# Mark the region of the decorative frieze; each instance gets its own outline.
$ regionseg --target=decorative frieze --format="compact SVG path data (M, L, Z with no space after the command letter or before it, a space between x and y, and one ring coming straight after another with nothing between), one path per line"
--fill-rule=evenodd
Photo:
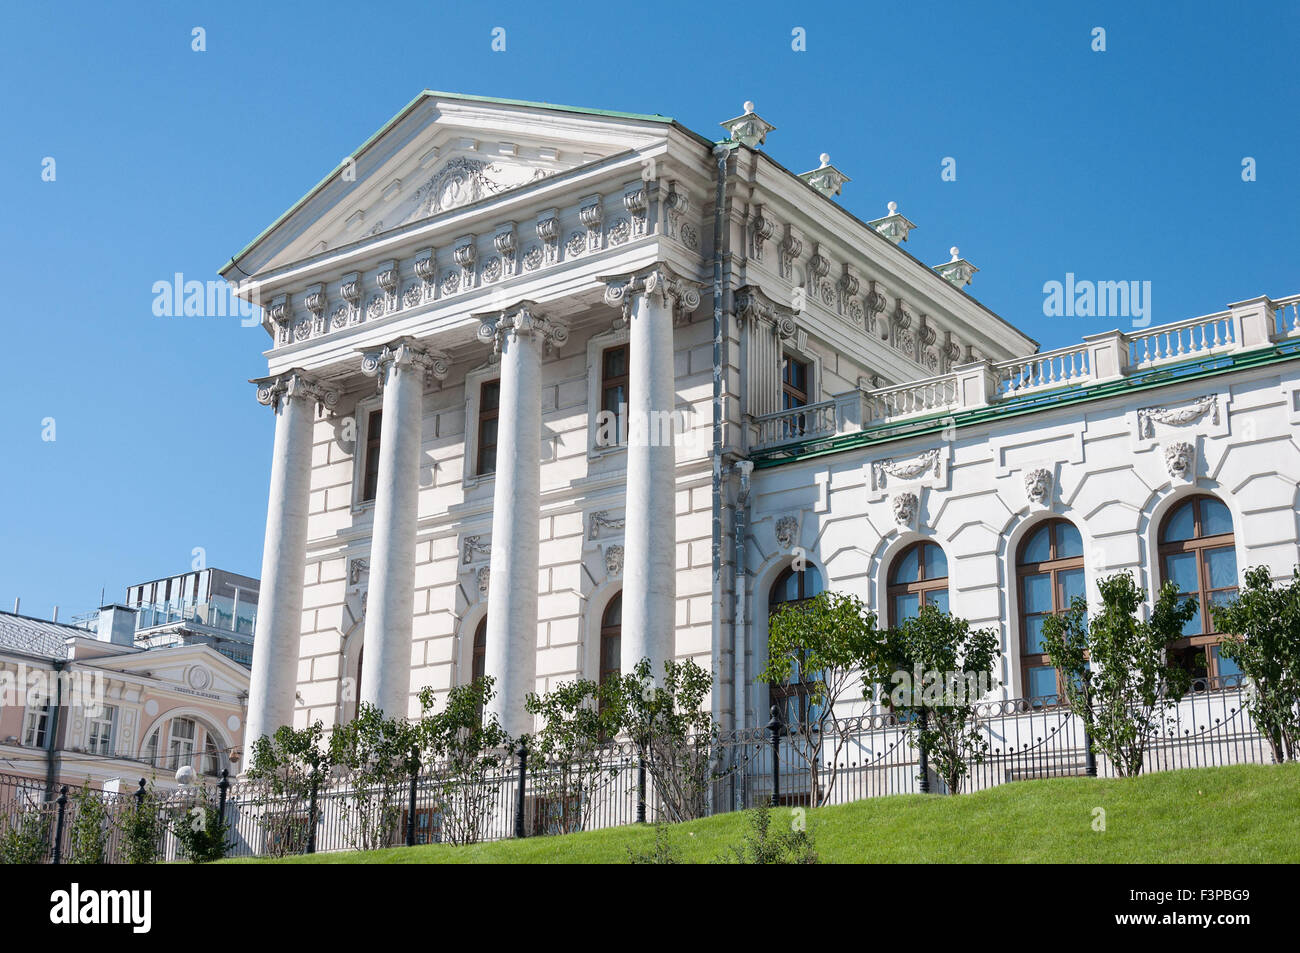
M484 541L483 537L479 535L472 535L464 537L462 545L462 565L470 565L479 557L485 559L490 558L491 550L490 544Z
M588 518L588 539L593 541L597 539L602 528L621 531L625 528L625 518L610 518L608 509L591 512Z
M1219 422L1219 401L1217 393L1197 397L1188 403L1178 407L1149 407L1141 408L1137 411L1138 437L1154 437L1154 424L1159 423L1176 426L1184 426L1209 415L1216 426Z

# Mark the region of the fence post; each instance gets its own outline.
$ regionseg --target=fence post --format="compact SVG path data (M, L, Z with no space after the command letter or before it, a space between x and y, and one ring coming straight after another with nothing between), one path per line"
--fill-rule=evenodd
M1097 768L1095 754L1092 747L1092 740L1085 723L1083 730L1083 737L1085 748L1085 770L1088 777L1097 777Z
M515 811L515 838L522 838L526 837L524 816L526 804L526 772L527 752L526 743L521 741L516 753L518 760L518 774Z
M408 802L408 813L406 829L406 846L410 847L415 845L415 819L419 770L420 762L418 749L412 748L411 758L410 783Z
M141 778L139 782L138 788L134 795L138 809L143 807L146 791L146 779Z
M317 807L317 800L319 781L319 766L313 765L310 780L310 793L307 843L305 853L314 854L316 849Z
M920 793L926 794L930 793L928 754L927 749L922 739L927 727L928 719L926 709L922 708L919 713L920 734L918 736L918 755L920 775Z
M225 824L227 796L230 785L228 769L223 768L221 774L221 778L217 786L219 793L218 818L221 824Z
M772 791L770 803L772 807L778 807L780 800L779 744L781 728L781 722L778 715L778 709L777 705L771 705L771 718L767 726L771 736L772 770Z
M638 795L636 815L636 822L640 824L646 823L646 802L647 792L646 769L644 753L638 752L638 770L637 777Z
M53 851L53 864L58 865L62 863L62 844L65 827L66 809L68 801L68 785L63 785L60 790L60 795L57 800L58 810L57 816L56 833Z

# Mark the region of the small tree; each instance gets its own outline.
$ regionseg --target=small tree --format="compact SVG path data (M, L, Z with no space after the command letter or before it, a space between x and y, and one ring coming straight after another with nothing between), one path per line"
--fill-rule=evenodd
M182 806L182 810L172 819L171 830L176 839L180 855L194 863L207 863L223 858L228 850L229 825L219 810L219 799L207 785L195 789L188 807Z
M69 835L68 864L102 864L106 862L109 830L109 815L102 795L92 790L88 779L83 786L73 797L74 813Z
M1189 672L1170 662L1169 647L1182 636L1183 626L1196 614L1197 600L1180 595L1173 582L1166 582L1158 594L1149 621L1137 617L1145 595L1127 571L1104 578L1099 584L1102 605L1090 619L1085 598L1076 597L1066 612L1045 618L1042 629L1043 649L1059 672L1069 704L1083 721L1095 749L1107 754L1121 777L1140 774L1147 744L1169 709L1176 705L1190 687Z
M142 797L135 795L130 796L129 806L119 818L119 826L122 836L124 861L129 864L156 864L161 852L161 841L164 830L159 799L152 784L145 789Z
M632 672L621 675L618 686L622 724L644 760L662 809L668 820L676 822L701 817L705 813L710 775L709 761L718 730L703 703L713 683L712 675L691 661L665 660L663 684L655 685L650 659L642 659Z
M733 845L728 854L718 859L719 863L753 864L819 864L820 860L811 836L802 824L792 820L789 828L774 833L771 826L773 818L771 807L763 805L745 812L751 826L745 840L739 845Z
M958 793L972 766L983 761L989 747L974 718L976 702L993 687L993 669L1000 652L997 632L991 628L972 630L967 620L926 604L917 615L888 630L879 646L862 661L868 682L893 685L888 697L892 708L951 793Z
M1247 708L1260 732L1269 740L1275 762L1300 758L1300 567L1295 568L1290 585L1275 588L1270 571L1265 567L1254 567L1245 572L1245 585L1232 603L1210 607L1218 631L1233 633L1220 640L1220 655L1234 662L1249 681Z
M485 706L495 695L493 678L487 677L450 689L441 712L435 712L436 695L428 686L420 692L421 718L413 729L426 766L432 769L442 822L442 839L453 844L478 843L485 835L486 821L501 784L500 777L509 758L510 737L494 714L484 712Z
M37 805L15 806L0 816L0 864L25 865L45 863L49 853L49 817Z
M348 805L349 833L354 848L368 850L390 846L396 842L402 807L400 793L414 768L412 754L420 740L410 724L402 719L386 718L380 708L363 702L354 721L335 727L330 737L330 756L333 762L349 771Z
M529 764L534 778L534 786L543 796L548 824L553 821L560 834L585 829L597 801L595 795L602 779L613 779L618 769L601 750L619 730L623 717L623 698L614 679L601 684L586 678L570 682L562 682L549 693L528 695L525 702L526 712L543 719L543 728L531 739Z
M880 639L875 617L856 596L824 591L806 602L787 604L769 620L768 663L756 680L791 687L806 694L808 719L801 725L789 725L789 750L802 761L808 773L814 806L829 802L840 765L840 756L849 739L849 733L835 730L835 706L854 683L854 675L873 654ZM826 752L828 740L834 746Z
M310 811L314 796L332 768L331 748L324 742L323 723L316 721L304 730L282 725L272 737L262 736L253 744L245 777L251 784L266 836L266 852L274 857L304 852L318 818ZM303 814L304 805L308 811L305 820Z

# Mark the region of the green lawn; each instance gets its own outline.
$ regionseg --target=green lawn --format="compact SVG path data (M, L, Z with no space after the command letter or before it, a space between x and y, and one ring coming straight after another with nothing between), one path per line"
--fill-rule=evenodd
M1019 782L960 797L906 794L808 811L807 822L822 862L1080 862L1085 863L1300 862L1300 763L1277 766L1241 766L1174 771L1124 780L1072 778ZM287 858L280 863L626 863L629 846L643 852L654 844L654 827L631 826L575 834L457 847L439 845ZM709 862L743 840L749 826L743 814L727 814L671 827L669 836L685 862ZM1093 831L1094 808L1105 809L1105 832ZM786 808L774 815L773 828L790 816Z

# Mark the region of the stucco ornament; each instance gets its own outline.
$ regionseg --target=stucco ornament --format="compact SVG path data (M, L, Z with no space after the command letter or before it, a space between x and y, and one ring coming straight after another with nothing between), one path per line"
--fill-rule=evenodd
M919 511L919 500L916 494L911 492L903 492L894 497L892 501L893 513L896 524L910 526L915 524Z
M1154 437L1154 423L1161 423L1174 426L1184 426L1195 421L1208 414L1215 425L1219 424L1219 403L1217 393L1197 397L1188 403L1177 407L1150 407L1142 408L1137 411L1139 437Z
M615 544L607 547L604 552L605 563L607 574L612 577L620 575L623 571L624 559L624 549L622 545Z
M1024 476L1024 482L1026 494L1031 504L1046 505L1050 496L1053 478L1051 472L1044 468L1037 468L1027 472Z
M1195 449L1191 443L1180 441L1171 444L1164 449L1164 458L1166 467L1171 478L1179 480L1191 480L1194 471Z
M778 518L775 524L775 534L778 544L783 548L792 547L797 529L797 517L788 515Z
M480 594L485 595L488 593L490 578L490 567L484 566L478 570L476 576L477 586Z

